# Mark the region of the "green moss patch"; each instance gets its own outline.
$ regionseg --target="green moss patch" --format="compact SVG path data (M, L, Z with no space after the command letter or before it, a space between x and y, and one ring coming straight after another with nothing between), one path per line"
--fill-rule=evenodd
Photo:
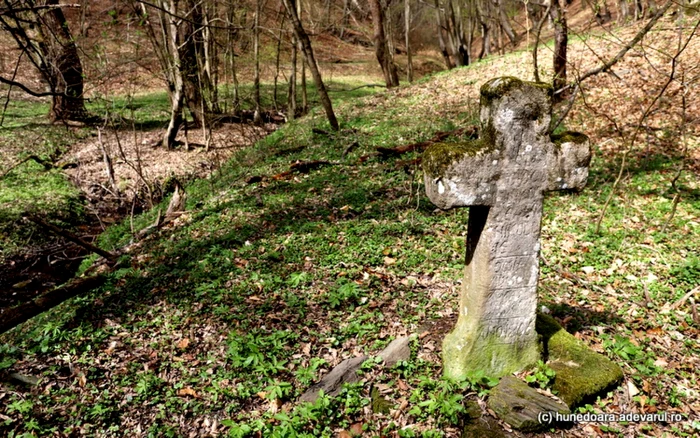
M588 137L584 134L577 132L571 131L567 131L560 134L555 134L551 135L551 140L555 145L560 146L565 143L569 143L582 144L588 141Z
M499 98L516 88L523 87L533 87L546 90L549 96L551 96L554 90L550 84L539 82L526 82L511 76L506 76L493 79L483 84L480 90L482 101L482 105L489 102L494 99Z
M550 316L538 314L536 325L536 329L541 338L543 353L547 360L548 365L557 373L552 389L557 391L559 397L570 407L578 405L604 391L617 385L623 378L622 368L618 365L602 355L591 350L582 342L567 332Z
M430 175L437 177L442 176L449 167L466 155L473 156L481 152L489 152L492 148L492 142L481 138L476 140L470 140L458 143L452 142L446 142L434 144L427 148L423 155L423 170Z
M445 377L456 380L462 380L481 373L489 377L498 378L510 373L520 371L534 364L538 359L538 352L535 343L514 346L513 344L504 344L501 338L495 334L478 338L476 331L471 331L466 324L455 326L455 330L444 338L442 351Z

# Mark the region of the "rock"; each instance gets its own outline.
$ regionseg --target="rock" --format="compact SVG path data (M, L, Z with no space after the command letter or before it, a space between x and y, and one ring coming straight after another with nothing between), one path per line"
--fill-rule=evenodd
M314 403L318 397L320 391L323 390L326 395L335 396L339 394L344 383L353 383L358 381L359 377L356 372L368 357L363 355L358 357L350 358L343 361L332 370L319 382L313 385L300 397L300 401Z
M18 373L12 373L8 375L10 379L19 383L29 386L37 386L39 383L39 378L33 376L29 376Z
M556 373L555 379L552 388L563 401L570 407L577 406L601 393L618 385L623 380L623 372L619 365L602 355L589 349L584 343L567 332L551 317L547 315L539 314L537 318L537 332L541 336L543 352L548 364Z
M525 432L532 432L549 428L549 424L541 422L541 413L550 413L569 414L570 412L567 406L538 392L520 380L512 376L504 376L497 386L492 389L488 399L488 406L504 421L517 430Z
M383 351L378 354L378 357L383 359L385 366L391 367L400 361L409 360L411 355L410 344L410 337L404 336L405 337L400 337L392 341Z

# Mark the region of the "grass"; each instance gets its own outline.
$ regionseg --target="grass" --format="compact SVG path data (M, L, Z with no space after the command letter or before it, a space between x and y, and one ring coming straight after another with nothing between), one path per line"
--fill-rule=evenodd
M48 237L34 226L21 223L20 218L26 212L35 212L65 224L78 223L87 219L78 190L59 169L47 170L41 165L31 160L14 168L0 181L0 260L11 256L32 244L40 245ZM92 134L89 129L75 128L47 124L46 117L49 106L45 101L12 100L8 103L3 124L0 128L0 146L3 150L0 171L3 173L16 163L33 154L45 160L52 161L69 151L70 145ZM133 127L138 130L162 129L168 122L170 109L167 92L151 92L132 96L96 97L90 98L87 103L88 110L94 114L133 121ZM337 102L364 96L374 92L372 88L358 88L366 78L359 77L351 78L341 77L328 84ZM242 84L240 88L241 104L242 109L252 109L254 105L252 100L253 88L251 84ZM261 86L262 108L273 108L273 84L263 82ZM315 86L310 81L308 88L310 105L318 105L318 98ZM286 106L286 84L280 82L278 104L282 107ZM231 89L222 86L220 98L224 104L231 103Z
M453 320L465 246L468 210L436 211L424 195L421 169L374 157L360 160L377 146L391 146L425 140L435 133L475 122L475 104L445 110L445 117L435 117L416 100L413 89L405 89L337 103L342 130L328 135L313 134L312 128L329 129L319 109L312 109L310 116L290 123L252 147L241 151L211 178L188 184L188 213L124 257L104 287L69 302L0 338L0 367L42 378L39 387L4 390L1 430L4 434L127 435L173 436L218 432L233 436L329 436L358 427L368 436L458 436L469 402L485 397L492 382L484 379L458 383L441 380L437 348L445 329L434 328L434 322ZM698 406L697 331L688 303L672 311L667 308L700 283L697 232L700 204L689 172L678 182L688 190L665 234L660 231L672 208L667 186L679 159L676 155L636 156L603 222L603 234L594 234L595 221L614 180L618 158L598 148L588 187L579 195L553 195L546 198L540 302L595 349L618 361L639 392L630 402L622 389L582 409L607 412L623 403L638 411L648 408L682 413L685 421L675 424L613 425L610 437L627 430L691 437L700 426L682 406ZM412 358L389 369L371 360L362 367L362 383L346 386L338 398L320 397L315 404L295 404L297 397L342 359L358 353L374 355L393 338L408 333L427 334L414 342ZM246 185L249 176L279 174L295 161L328 160L334 164L286 179ZM129 223L110 228L101 238L103 248L119 248L131 240ZM378 388L392 410L390 415L372 411L372 387ZM136 230L154 222L156 209L135 219ZM443 74L417 85L432 87L455 76ZM531 379L538 385L551 377L541 365ZM343 152L356 142L357 146L344 158Z

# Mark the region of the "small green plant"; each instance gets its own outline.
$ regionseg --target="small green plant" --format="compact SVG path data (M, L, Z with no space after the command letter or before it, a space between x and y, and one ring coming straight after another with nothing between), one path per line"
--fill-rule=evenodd
M357 303L362 293L359 285L355 282L344 280L339 287L333 291L329 292L328 297L328 302L333 309L337 309L343 306L348 306Z
M422 377L417 389L413 391L409 401L416 403L411 409L409 413L419 419L424 419L430 417L436 418L439 423L450 424L454 425L458 423L460 416L465 414L466 410L463 403L464 397L461 392L467 389L470 385L468 381L458 382L443 380L436 381L429 377Z
M536 365L534 369L525 377L525 381L532 386L538 386L542 389L549 387L555 378L557 373L545 363L541 359Z
M613 339L607 339L603 340L603 346L608 352L625 360L633 360L638 359L643 352L642 348L632 343L629 338L619 335L615 335Z

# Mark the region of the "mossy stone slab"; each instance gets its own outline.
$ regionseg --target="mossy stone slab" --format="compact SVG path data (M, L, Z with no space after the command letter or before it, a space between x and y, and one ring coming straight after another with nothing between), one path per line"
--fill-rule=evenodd
M534 432L548 428L549 424L540 422L540 414L554 412L565 415L570 413L568 407L562 403L557 401L538 392L514 376L504 376L497 386L493 388L489 396L488 405L500 418L517 430L525 432Z
M623 379L622 368L608 358L590 349L583 342L564 330L555 319L548 315L538 314L536 322L536 330L540 337L542 344L543 355L547 360L547 364L557 373L552 388L563 401L570 407L577 406L601 393L618 385Z

